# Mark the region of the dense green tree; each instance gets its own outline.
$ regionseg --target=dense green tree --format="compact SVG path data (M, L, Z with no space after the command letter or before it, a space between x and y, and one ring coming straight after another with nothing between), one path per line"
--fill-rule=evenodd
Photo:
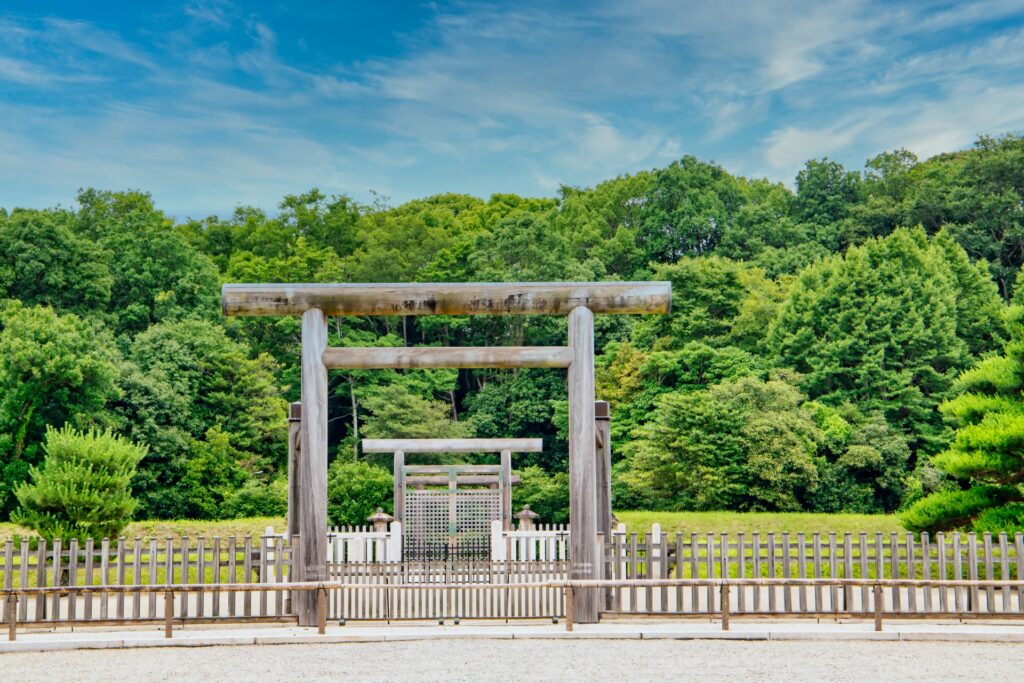
M838 224L848 217L853 207L860 199L862 192L862 183L860 174L846 170L840 163L825 158L820 160L810 160L798 174L796 180L796 196L793 204L794 216L798 221L822 227L833 227L832 233L818 231L819 238L831 249L844 248L848 243L838 232Z
M968 527L978 531L1024 531L1024 363L1024 308L1015 305L1009 312L1010 341L1006 345L1004 355L987 358L958 378L956 389L959 395L943 404L941 410L957 424L955 436L948 449L932 458L931 464L959 482L962 486L932 494L915 503L903 516L905 527L917 531L934 531Z
M62 430L48 428L43 447L45 455L41 468L30 467L31 482L22 483L15 491L20 507L12 518L15 523L31 528L45 539L117 538L130 520L135 507L131 494L130 483L137 466L146 454L146 448L133 444L108 430L80 432L67 425Z
M84 314L93 314L105 311L111 296L112 279L106 263L108 256L94 242L78 237L69 226L72 217L65 211L23 211L15 211L10 218L0 221L0 297L16 298L27 305L49 305L61 310Z
M808 509L825 512L889 513L898 509L914 485L907 470L910 451L903 434L889 425L880 413L864 415L851 405L844 405L837 409L818 403L807 403L804 407L813 411L814 419L822 434L818 455L819 486L807 496Z
M744 201L743 192L735 179L719 166L702 162L693 157L688 156L664 169L654 171L650 188L644 198L642 215L637 239L647 261L672 262L684 256L698 256L712 252L735 219L735 215Z
M815 456L821 434L809 411L801 407L804 397L797 389L779 378L764 382L751 377L690 393L669 393L661 397L649 421L639 429L640 439L632 445L630 484L674 509L802 510L804 497L819 485Z
M95 322L82 319L72 314L60 315L48 307L26 307L17 302L8 302L0 311L0 469L0 512L8 512L13 505L12 490L28 475L28 467L39 462L38 450L48 425L60 427L68 422L83 425L102 421L102 410L106 402L116 395L116 351L110 336Z
M957 336L957 285L942 249L929 242L922 231L901 230L882 240L873 240L804 269L793 284L772 329L769 342L776 350L780 362L804 373L803 388L813 397L835 406L851 402L869 411L880 411L907 435L913 448L938 449L946 438L941 419L935 409L946 394L956 372L966 366L968 358L964 340Z
M128 350L126 362L119 381L124 397L112 406L126 433L136 441L149 444L152 451L139 471L134 484L144 515L186 517L198 502L194 497L210 495L218 506L230 491L248 478L271 473L283 467L285 456L286 405L275 377L278 365L266 354L251 359L245 346L228 338L222 328L199 319L156 324L135 338ZM219 492L197 493L210 485ZM208 444L210 434L218 437Z
M659 264L654 269L651 279L671 281L673 293L672 310L668 315L644 317L635 327L632 338L639 345L660 348L678 348L694 340L717 346L738 339L751 346L757 346L766 331L766 325L775 315L775 308L781 297L779 286L767 280L762 272L745 264L716 256L696 258L685 258L671 264ZM741 328L734 333L732 328L736 325Z
M408 385L397 383L384 385L371 390L362 401L363 413L361 434L363 438L460 438L473 436L474 426L471 421L453 421L450 417L449 406L442 402L426 398L412 391Z
M339 460L333 462L328 469L328 497L327 508L329 524L338 526L347 525L365 525L369 516L379 507L390 513L393 512L393 476L387 469L357 461Z
M536 465L532 465L517 471L520 477L520 484L512 488L512 503L514 511L518 512L525 505L529 505L530 509L539 516L537 522L543 524L564 524L569 522L569 496L568 473L560 472L553 475Z
M172 221L154 207L150 196L137 193L102 193L89 190L80 193L78 200L82 208L77 214L76 227L80 233L94 240L111 255L109 269L112 278L108 311L115 321L114 328L117 333L135 334L160 321L194 317L215 318L219 311L216 270L209 258L195 250L174 227Z

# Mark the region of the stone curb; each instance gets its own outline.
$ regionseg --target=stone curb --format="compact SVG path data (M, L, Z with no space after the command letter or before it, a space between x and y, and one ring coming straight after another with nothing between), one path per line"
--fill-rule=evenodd
M633 630L616 632L558 631L533 632L519 631L445 633L361 633L297 634L209 636L178 635L170 640L159 637L59 639L59 636L9 642L0 641L0 653L65 651L79 649L123 649L173 647L201 647L245 645L330 644L440 640L722 640L745 641L845 641L910 642L933 641L960 642L1024 642L1024 632L945 632L857 631L853 632L831 631L709 631Z

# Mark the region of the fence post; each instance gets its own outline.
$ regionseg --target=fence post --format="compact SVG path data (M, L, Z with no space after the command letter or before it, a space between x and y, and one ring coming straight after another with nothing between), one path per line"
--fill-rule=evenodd
M726 581L721 586L721 613L722 631L729 631L730 607L730 586Z
M8 641L16 641L17 610L18 606L18 601L14 593L12 592L6 596L6 602L8 626Z
M400 562L402 559L402 521L393 521L390 526L390 532L389 539L390 547L387 552L388 561L395 562Z
M491 520L491 561L504 561L508 559L506 550L506 545L504 541L504 533L501 520Z
M173 607L174 595L172 590L166 590L164 596L164 637L168 639L172 638Z
M877 583L874 585L873 596L874 618L874 629L877 633L882 631L882 620L883 592L881 584Z
M573 588L570 583L566 588L565 593L566 607L565 605L566 627L566 631L569 632L573 631Z
M327 614L326 605L326 588L320 585L317 589L316 605L318 632L320 635L324 635L326 631L326 618Z

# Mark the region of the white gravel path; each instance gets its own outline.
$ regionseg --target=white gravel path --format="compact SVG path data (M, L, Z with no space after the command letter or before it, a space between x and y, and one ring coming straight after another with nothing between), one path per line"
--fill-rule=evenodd
M808 642L549 640L500 641L496 640L439 640L408 642L80 651L0 654L0 680L5 681L234 681L291 680L314 681L617 681L699 680L704 681L924 681L947 680L982 681L1019 680L1024 666L1024 644L904 642Z

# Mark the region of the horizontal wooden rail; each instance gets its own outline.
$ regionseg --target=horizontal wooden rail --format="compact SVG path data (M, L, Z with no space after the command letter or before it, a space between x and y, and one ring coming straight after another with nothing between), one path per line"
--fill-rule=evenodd
M199 583L164 585L131 585L123 584L27 587L23 588L0 588L0 596L29 596L45 593L162 593L168 590L179 592L191 592L216 590L224 592L237 591L272 592L283 590L307 591L322 589L384 589L415 590L457 587L485 590L502 590L512 588L573 588L577 589L627 587L720 587L727 584L733 586L834 586L931 587L1024 588L1024 580L974 580L821 578L809 579L787 578L699 579L680 578L674 579L556 580L494 584L477 584L393 583L372 585L339 581L262 583Z
M490 368L495 369L518 368L569 368L572 358L571 350L566 347L542 347L329 347L322 354L323 364L330 369L401 369L424 368Z
M222 311L225 316L257 316L302 315L306 310L319 309L329 316L410 315L456 315L567 314L576 307L585 306L595 313L630 314L669 313L671 306L671 282L455 283L396 283L308 284L286 283L254 284L224 284L222 288Z
M154 586L117 584L109 585L44 586L30 588L2 588L0 592L7 613L9 640L16 639L17 615L16 602L19 597L44 594L135 593L163 593L165 602L164 616L165 636L169 638L172 632L174 594L215 590L222 592L244 591L261 592L292 591L317 591L318 632L324 633L326 626L326 594L328 590L368 590L429 591L466 589L488 591L501 591L544 588L563 589L565 597L566 630L573 630L572 599L574 591L601 588L716 587L721 591L721 610L722 628L728 631L730 615L729 594L733 587L756 586L848 586L871 587L873 592L873 614L876 630L881 630L884 609L882 587L971 588L1024 588L1024 580L886 579L824 578L805 579L791 578L761 578L707 579L678 578L674 579L560 580L496 584L446 584L400 583L372 585L339 581L262 583L185 584ZM928 613L931 617L960 616L963 612L948 610ZM1013 612L985 615L1000 618L1024 616ZM862 616L868 613L842 611L829 614ZM234 616L225 616L220 621L239 620Z
M414 453L479 453L509 451L513 453L539 452L543 451L543 440L539 438L454 438L452 439L362 439L362 449L364 453L394 453L400 451L407 454Z

